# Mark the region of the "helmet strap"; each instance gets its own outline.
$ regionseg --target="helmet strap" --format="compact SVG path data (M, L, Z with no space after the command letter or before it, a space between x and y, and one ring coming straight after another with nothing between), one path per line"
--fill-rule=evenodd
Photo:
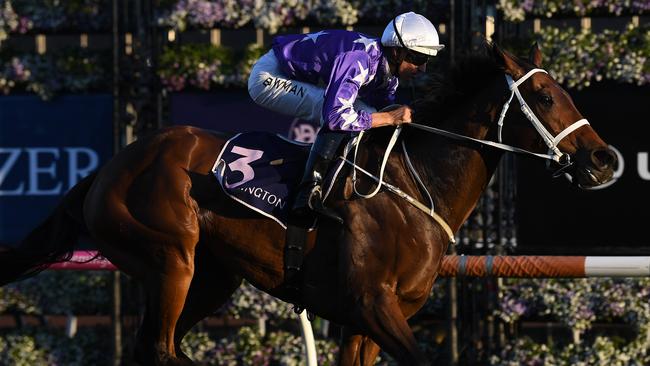
M393 17L392 23L394 31L397 36L398 40L400 44L403 48L407 49L409 48L405 45L399 32L396 25L396 19L398 17L395 17L394 19Z
M400 66L404 60L406 56L406 52L403 51L396 47L395 50L396 54L394 58L395 66L395 76L400 77L399 72ZM396 21L397 17L395 17L392 21L393 28L396 35L400 44L403 49L408 50L408 49L404 43L396 25Z

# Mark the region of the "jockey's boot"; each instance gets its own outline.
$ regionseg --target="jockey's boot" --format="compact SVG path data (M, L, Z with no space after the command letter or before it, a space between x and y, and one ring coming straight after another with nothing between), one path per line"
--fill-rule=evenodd
M291 209L291 215L299 217L303 217L309 214L311 210L316 213L343 224L342 218L334 211L324 206L323 199L324 193L322 187L323 180L327 173L331 162L335 157L339 147L348 134L341 132L334 132L323 128L317 135L315 141L312 146L303 177L299 186L299 192L296 197L293 205Z

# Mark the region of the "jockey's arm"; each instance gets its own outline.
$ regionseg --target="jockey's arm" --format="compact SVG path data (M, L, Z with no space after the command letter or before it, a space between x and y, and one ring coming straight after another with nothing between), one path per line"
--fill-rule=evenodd
M368 82L369 75L370 61L368 54L362 51L354 51L341 54L334 60L328 84L325 91L323 109L323 119L329 126L332 130L353 131L358 131L365 130L371 127L371 117L369 112L364 110L358 110L354 105L359 93L361 86Z
M362 110L356 110L354 103L362 86L368 82L371 75L368 75L370 59L367 53L356 51L339 55L335 61L325 93L325 98L323 108L323 118L332 130L359 131L386 125L394 125L411 121L411 109L405 105L390 111L372 113Z

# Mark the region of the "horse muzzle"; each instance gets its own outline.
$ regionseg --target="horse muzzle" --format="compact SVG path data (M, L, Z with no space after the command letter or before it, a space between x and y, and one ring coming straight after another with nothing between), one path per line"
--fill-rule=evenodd
M610 149L606 147L602 147L590 150L580 150L575 154L576 166L573 172L573 181L582 188L592 188L609 182L613 177L615 169L618 163L617 155Z

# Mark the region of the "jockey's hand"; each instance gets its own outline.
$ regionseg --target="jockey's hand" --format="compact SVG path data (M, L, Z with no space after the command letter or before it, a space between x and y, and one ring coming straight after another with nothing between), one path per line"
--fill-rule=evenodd
M400 107L388 112L388 113L392 114L393 118L392 125L398 125L404 123L410 123L412 120L412 116L413 110L408 106L405 105Z
M399 125L405 123L410 123L412 119L413 110L408 106L403 105L390 110L383 112L376 112L371 114L372 120L372 127L377 127L389 125Z

